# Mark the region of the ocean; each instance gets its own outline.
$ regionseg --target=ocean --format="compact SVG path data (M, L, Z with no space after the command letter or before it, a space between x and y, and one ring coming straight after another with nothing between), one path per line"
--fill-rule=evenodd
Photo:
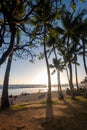
M49 91L48 90L48 87L45 85L9 85L8 92L10 96L11 94L14 95L19 95L23 93L29 93L27 94L32 93L45 92ZM52 91L57 91L57 85L52 85ZM66 84L64 85L62 85L62 90L67 90L65 89L69 86ZM0 97L2 94L2 85L0 85Z

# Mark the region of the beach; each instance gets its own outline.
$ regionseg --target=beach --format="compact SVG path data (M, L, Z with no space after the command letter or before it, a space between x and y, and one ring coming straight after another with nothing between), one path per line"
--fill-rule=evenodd
M37 102L42 100L46 100L47 98L47 92L40 92L36 93L24 93L16 96L18 97L15 99L15 103L17 104L25 102ZM58 96L58 92L56 91L52 91L52 98L57 98ZM65 93L65 91L63 90L64 95ZM1 103L1 99L0 97L0 101ZM13 96L14 96L14 95L13 94Z
M38 93L32 94L18 95L16 99L16 104L11 106L11 108L6 110L0 111L0 130L87 130L87 109L86 111L87 105L87 98L86 100L83 96L82 99L79 97L78 96L76 100L73 100L65 94L65 91L63 91L65 96L64 100L59 100L57 95L57 91L53 92L52 93L52 102L53 103L49 104L46 103L47 93Z

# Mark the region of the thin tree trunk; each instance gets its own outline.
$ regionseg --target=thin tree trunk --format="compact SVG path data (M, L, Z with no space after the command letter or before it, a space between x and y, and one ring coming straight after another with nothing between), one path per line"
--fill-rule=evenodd
M60 78L60 74L59 70L57 70L57 74L58 84L58 98L62 100L64 98L61 87Z
M4 63L8 55L10 55L13 51L14 45L14 41L16 32L15 23L11 23L10 27L11 31L11 35L10 44L8 48L3 54L0 59L0 65Z
M73 92L74 86L72 80L72 66L70 60L69 62L69 67L70 75L70 79L69 82L70 84L71 96L73 100L75 98L74 91Z
M78 84L78 80L77 67L76 62L77 60L75 62L75 71L76 79L76 83L77 91L79 87ZM77 57L75 54L75 59L77 59Z
M69 63L69 67L70 77L70 81L69 79L70 83L70 88L73 89L74 87L72 79L72 66L70 61Z
M57 76L58 88L58 95L60 92L60 85L61 87L60 82L60 75L58 69L57 71Z
M9 78L11 66L12 60L12 54L10 54L8 58L8 60L5 74L3 86L2 96L1 101L1 109L5 109L10 107L8 95L8 90Z
M73 87L72 78L72 67L70 59L69 61L69 84L71 91ZM68 34L67 43L67 51L69 51L69 39L70 41L69 36ZM67 70L67 72L68 72L68 71Z
M69 83L69 76L67 68L66 67L66 72L68 81Z
M78 84L78 78L77 69L77 65L75 63L75 71L76 79L76 83L77 91L79 87Z
M85 70L86 76L87 74L87 69L85 56L85 43L84 39L82 39L83 47L83 61Z
M57 68L57 73L58 85L58 94L60 97L60 99L63 99L63 95L61 86L60 79L60 73L58 69ZM56 60L57 60L57 56L54 44L53 43L53 48Z
M48 103L52 102L51 89L51 79L49 65L46 51L46 45L45 41L46 33L46 28L44 24L44 52L46 64L47 68L48 82L48 89L47 102L50 102Z

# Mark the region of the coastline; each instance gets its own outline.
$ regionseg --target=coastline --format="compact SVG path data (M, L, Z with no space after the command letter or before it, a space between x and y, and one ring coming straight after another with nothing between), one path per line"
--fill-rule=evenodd
M46 100L47 98L47 92L37 92L39 93L34 93L26 94L28 93L24 94L17 95L17 97L15 101L16 104L18 104L26 102L38 102L42 100ZM58 92L56 91L52 91L52 100L54 98L58 98ZM65 95L66 91L64 89L63 91L64 97L66 94ZM0 104L1 102L1 96L0 98ZM14 95L13 94L13 96L14 96Z
M27 85L27 87L24 85L21 86L21 84L19 88L19 85L16 86L12 86L8 88L8 95L19 95L23 93L30 93L28 94L34 93L43 92L47 92L48 91L48 87L46 86L42 86L44 85L39 86L33 85L33 88L30 84L30 86ZM51 91L52 90L53 91L57 91L58 87L56 85L52 85ZM64 85L63 87L62 85L62 90L66 90L68 86ZM0 97L2 94L2 89L0 89Z

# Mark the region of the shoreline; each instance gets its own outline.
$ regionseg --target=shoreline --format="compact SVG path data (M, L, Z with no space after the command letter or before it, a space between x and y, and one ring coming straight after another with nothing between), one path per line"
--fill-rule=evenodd
M17 95L17 98L15 100L16 104L19 104L25 102L36 102L42 100L46 100L47 98L47 92L42 92L38 93L40 92L36 93L24 94ZM52 100L54 98L58 98L58 92L56 91L52 91ZM66 95L66 91L64 89L63 91L64 97ZM1 102L1 96L0 98L0 104ZM15 96L14 94L13 96Z
M37 87L33 88L19 88L13 89L15 88L9 89L8 87L8 95L16 95L14 96L19 95L24 93L27 94L25 93L29 94L43 92L47 92L48 91L48 87ZM52 93L53 91L57 91L58 89L58 87L52 87L51 89ZM68 87L69 86L65 87L62 87L62 90L66 90ZM2 89L0 89L0 98L2 94Z

